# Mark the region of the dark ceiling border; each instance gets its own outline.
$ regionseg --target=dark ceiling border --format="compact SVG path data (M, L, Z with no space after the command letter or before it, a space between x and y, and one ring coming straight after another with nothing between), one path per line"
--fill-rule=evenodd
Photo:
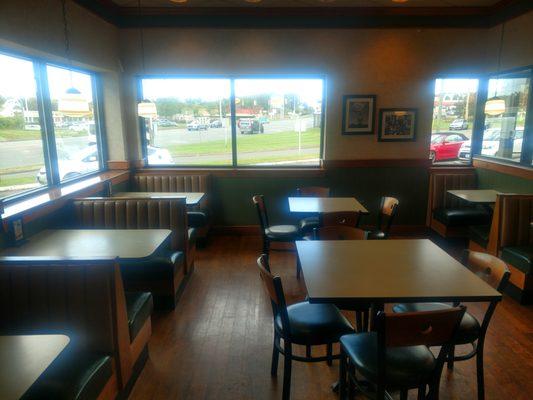
M326 7L244 7L224 8L176 7L171 8L159 7L144 7L140 16L135 7L119 7L110 0L73 0L77 3L95 13L104 19L120 28L157 27L208 28L291 28L295 29L306 28L436 28L488 28L533 10L533 0L503 0L490 7Z

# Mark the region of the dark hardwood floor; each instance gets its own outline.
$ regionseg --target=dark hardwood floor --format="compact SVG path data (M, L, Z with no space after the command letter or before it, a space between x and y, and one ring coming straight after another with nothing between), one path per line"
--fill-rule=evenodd
M208 399L280 399L283 369L281 358L277 381L270 378L270 362L273 336L271 309L261 286L255 263L261 248L259 237L218 236L213 238L207 248L198 251L195 271L176 309L169 313L156 313L153 317L153 335L150 342L150 357L131 394L129 399L189 399L193 400ZM521 306L507 297L498 307L488 332L485 357L486 400L508 400L533 399L533 308ZM293 363L292 399L334 399L338 397L330 390L330 384L337 379L338 363L334 362L332 368L324 364ZM475 361L457 362L453 373L444 370L441 386L441 399L475 399ZM290 252L272 252L271 269L282 277L285 291L289 302L301 300L306 295L303 279L299 282L295 276L295 255ZM469 304L468 310L477 316L483 309L477 304ZM415 399L414 391L409 398Z

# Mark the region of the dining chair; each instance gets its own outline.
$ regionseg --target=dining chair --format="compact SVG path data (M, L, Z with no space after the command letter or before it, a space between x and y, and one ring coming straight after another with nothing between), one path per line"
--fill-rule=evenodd
M458 330L458 333L451 348L447 358L448 369L453 369L454 361L464 361L476 357L477 383L478 400L484 400L484 377L483 354L485 337L487 329L498 302L497 300L493 300L488 305L481 323L470 313L465 313ZM462 259L462 263L474 273L502 294L507 285L510 277L510 272L505 262L494 256L484 253L467 250L465 250ZM448 309L452 306L444 303L414 303L412 304L398 304L393 307L393 311L397 313L425 311ZM455 355L455 345L463 345L469 343L472 347L472 351L465 355ZM457 302L453 306L458 306Z
M353 211L333 212L322 213L320 216L320 226L345 226L357 228L359 224L360 214L361 213Z
M409 390L413 389L418 390L418 400L438 400L440 378L444 363L466 308L462 306L447 309L423 312L396 314L380 312L376 318L376 331L346 335L341 337L341 350L339 392L341 400L353 397L355 388L364 393L368 393L373 389L372 397L377 400L392 399L390 392L400 391L400 400L407 400ZM436 358L429 346L442 346Z
M340 337L353 332L353 328L348 321L334 305L328 304L312 304L306 301L287 306L280 276L272 276L266 254L262 254L257 261L260 276L271 302L274 328L274 338L271 365L271 375L276 377L280 353L284 356L283 400L290 400L291 373L292 361L307 362L326 362L331 365L333 359L338 359L341 354L333 354L333 344L338 343ZM326 346L326 356L312 356L312 346ZM306 347L306 356L300 356L293 353L293 345L301 345ZM283 346L280 344L283 339Z
M378 214L377 224L375 229L370 232L368 239L385 239L387 238L393 221L397 213L398 208L399 204L399 200L393 197L382 197L381 199L380 210Z
M361 229L342 225L333 225L331 226L327 226L315 228L313 232L313 240L367 240L368 232ZM355 326L357 332L361 332L368 331L369 327L369 318L371 303L348 306L347 304L337 305L337 307L343 310L351 311L355 311Z
M330 197L330 188L317 186L310 186L306 187L297 188L297 197ZM307 216L309 217L302 218L299 222L299 227L301 231L304 235L312 233L313 229L319 226L320 222L318 216Z
M263 246L263 254L269 255L271 242L282 242L289 243L301 238L301 234L297 225L270 225L265 201L263 195L256 195L251 199L256 207L260 224ZM300 277L301 268L297 260L296 270L297 268L297 277Z

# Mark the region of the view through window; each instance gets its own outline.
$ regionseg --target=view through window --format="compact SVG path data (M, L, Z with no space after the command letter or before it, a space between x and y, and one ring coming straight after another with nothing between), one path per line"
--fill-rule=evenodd
M8 197L26 190L34 189L40 186L36 178L41 168L45 176L43 149L41 134L41 122L39 116L36 94L36 84L33 66L31 61L0 54L0 198Z
M478 79L436 79L435 84L435 92L432 131L429 156L434 164L457 164L468 163L470 159L472 133L476 107L478 84Z
M323 80L294 78L272 79L211 79L189 78L146 78L141 81L143 98L155 103L155 113L145 115L146 153L149 165L163 165L167 164L213 166L232 166L234 157L237 165L246 166L320 165L321 117L323 90ZM235 89L234 104L236 116L231 115L232 104L231 87L233 83ZM237 150L233 155L233 139Z

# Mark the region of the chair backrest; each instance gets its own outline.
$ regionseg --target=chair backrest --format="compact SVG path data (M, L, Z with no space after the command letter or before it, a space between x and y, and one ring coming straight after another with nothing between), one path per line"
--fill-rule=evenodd
M313 235L314 240L366 240L368 235L367 231L357 228L346 226L338 225L340 226L329 226L314 228Z
M257 264L262 282L271 301L274 320L278 316L280 316L284 334L290 335L290 327L282 284L280 277L272 275L268 261L268 258L266 254L262 254L257 260Z
M184 198L168 199L111 198L92 197L77 199L73 200L75 218L78 226L83 228L100 229L168 229L172 231L171 243L172 249L187 252L188 246L188 228L186 202Z
M310 187L305 187L297 188L297 195L300 197L329 197L330 195L330 188L317 186L308 186Z
M508 283L510 276L510 272L505 262L494 256L489 254L468 250L464 250L462 261L465 266L479 277L485 281L495 289L502 293Z
M396 216L399 204L399 200L393 197L382 197L381 200L380 211L378 214L378 223L377 228L386 234L390 231L390 228L395 217Z
M320 216L320 226L347 226L355 228L358 224L360 214L357 212L330 212L328 213L322 213Z
M265 229L269 227L269 221L266 206L263 195L255 195L252 197L252 201L256 207L261 228L262 233L264 236L264 233Z

